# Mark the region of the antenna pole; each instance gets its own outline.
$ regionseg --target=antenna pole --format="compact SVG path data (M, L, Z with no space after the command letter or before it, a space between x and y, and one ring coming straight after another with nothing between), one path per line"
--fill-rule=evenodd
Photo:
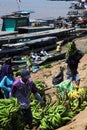
M18 7L19 12L21 10L19 2L20 2L20 0L16 0Z

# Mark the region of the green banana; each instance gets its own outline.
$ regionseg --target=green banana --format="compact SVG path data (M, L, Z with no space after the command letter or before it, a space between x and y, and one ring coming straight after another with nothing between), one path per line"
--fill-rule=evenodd
M71 110L72 109L74 111L78 108L79 104L79 100L77 99L76 98L73 102Z
M62 121L66 123L67 122L71 120L71 118L69 117L64 117L63 116Z

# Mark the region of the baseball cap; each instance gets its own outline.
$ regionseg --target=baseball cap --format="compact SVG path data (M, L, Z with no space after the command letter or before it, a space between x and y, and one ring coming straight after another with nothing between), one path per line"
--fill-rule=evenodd
M28 70L22 70L20 74L21 76L22 77L26 79L30 78L30 71Z

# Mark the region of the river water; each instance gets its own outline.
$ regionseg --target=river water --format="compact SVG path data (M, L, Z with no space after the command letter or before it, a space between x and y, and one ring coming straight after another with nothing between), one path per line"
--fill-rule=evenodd
M61 1L56 1L40 0L20 0L22 1L17 3L17 0L0 0L0 16L9 14L9 13L19 10L20 7L20 10L32 10L35 12L31 14L30 17L32 19L39 19L52 17L57 18L59 16L67 17L65 16L67 16L67 12L70 10L69 7L72 1L71 2ZM0 23L2 22L0 19Z

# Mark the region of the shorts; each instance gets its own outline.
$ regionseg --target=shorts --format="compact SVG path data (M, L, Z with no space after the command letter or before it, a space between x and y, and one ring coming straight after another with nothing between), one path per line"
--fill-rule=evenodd
M68 79L72 81L80 81L80 78L78 74L74 75L68 75L67 73L66 78L67 79Z

